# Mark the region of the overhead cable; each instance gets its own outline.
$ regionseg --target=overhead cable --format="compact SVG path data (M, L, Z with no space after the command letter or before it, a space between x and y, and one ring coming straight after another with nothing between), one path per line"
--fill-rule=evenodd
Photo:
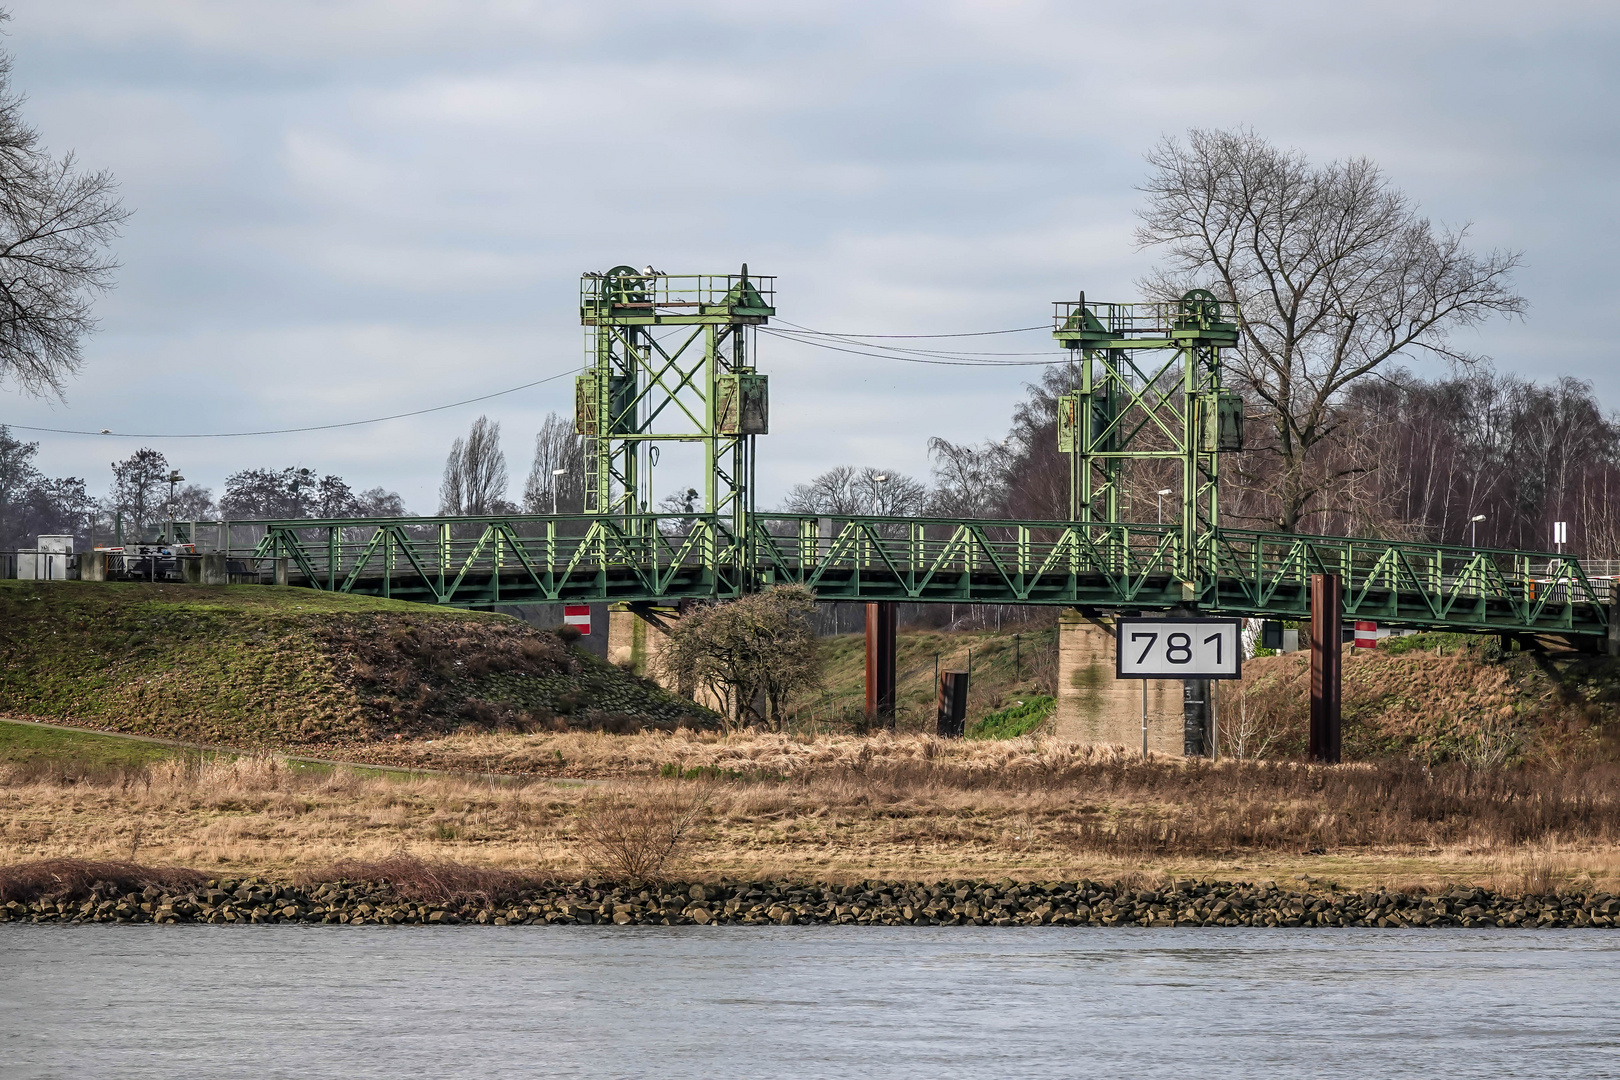
M1046 360L1027 361L972 359L979 357L1049 356L1051 351L1029 352L979 352L919 349L875 344L865 339L942 339L991 336L1050 329L1046 325L988 331L941 334L852 334L821 331L777 319L779 326L756 328L760 332L786 340L848 354L940 366L986 367L1011 366L1049 366L1068 362L1066 355ZM336 423L250 431L198 433L135 433L110 430L66 429L13 423L5 425L11 429L45 433L136 439L198 439L254 437L331 430L362 426L429 414L504 396L566 377L568 371L496 392L441 405L379 417ZM839 345L813 339L822 338L843 343Z
M790 328L797 332L838 337L930 339L989 336L1040 330L1050 330L1051 326L1047 324L1037 326L990 331L956 333L948 334L886 334L840 333L819 331L797 325L778 318L775 320L783 328Z
M1048 360L1004 361L965 359L948 359L941 356L912 355L907 351L873 351L883 349L880 345L864 348L849 347L793 336L789 336L761 327L759 332L785 340L822 349L855 355L929 365L989 368L1029 366L1050 366L1069 363L1070 359L1065 355ZM859 345L864 343L852 342L848 345Z
M290 428L253 431L204 433L132 433L103 430L61 429L19 424L4 425L17 430L76 435L97 435L116 438L151 439L193 439L246 437L298 433L356 427L442 411L503 396L550 382L574 373L570 370L507 389L447 404L380 417L337 423Z
M900 353L916 356L956 359L986 356L1051 356L1055 350L1050 348L1034 351L976 351L949 349L924 349L902 346L887 345L854 335L836 334L804 328L784 329L773 327L780 335L793 335L783 340L795 340L810 344L817 344L812 337L836 341L846 345L877 350L886 353ZM903 335L873 335L873 337L900 337ZM926 337L929 335L904 335L910 337ZM995 331L985 333L1003 333L1015 331ZM980 336L963 334L949 336Z

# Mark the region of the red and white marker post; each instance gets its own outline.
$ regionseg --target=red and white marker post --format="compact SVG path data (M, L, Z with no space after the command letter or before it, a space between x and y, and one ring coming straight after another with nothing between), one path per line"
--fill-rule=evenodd
M577 627L582 635L589 636L591 632L591 620L589 604L569 604L564 606L564 625Z
M1372 621L1356 621L1355 626L1354 648L1375 649L1377 644L1377 623Z

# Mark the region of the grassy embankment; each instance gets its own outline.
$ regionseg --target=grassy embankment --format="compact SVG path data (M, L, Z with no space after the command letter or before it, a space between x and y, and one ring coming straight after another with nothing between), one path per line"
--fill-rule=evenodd
M712 714L647 682L635 679L509 617L296 589L250 586L212 588L106 583L0 581L0 713L175 739L334 754L383 739L435 737L465 726L621 730L713 723Z
M1399 756L1435 763L1457 761L1482 766L1536 763L1557 767L1574 762L1620 762L1620 664L1606 657L1572 654L1555 655L1521 652L1494 659L1485 655L1486 639L1455 634L1424 634L1383 642L1376 651L1345 649L1342 702L1345 760L1371 760ZM1242 684L1221 687L1222 746L1242 756L1301 757L1305 751L1309 704L1309 655L1302 653L1246 661Z

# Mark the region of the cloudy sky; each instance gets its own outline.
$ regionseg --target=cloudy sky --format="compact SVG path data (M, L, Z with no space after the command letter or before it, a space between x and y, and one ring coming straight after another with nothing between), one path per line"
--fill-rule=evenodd
M1093 298L1127 299L1154 257L1130 242L1144 153L1158 138L1196 126L1245 125L1318 158L1371 155L1437 220L1472 224L1478 246L1522 249L1529 317L1468 335L1506 371L1591 378L1609 405L1620 406L1612 326L1620 322L1616 179L1620 172L1620 9L1605 3L1241 3L851 2L416 0L13 0L8 42L32 118L51 147L115 172L134 215L117 251L124 266L65 403L0 391L0 423L171 434L330 424L439 405L577 369L583 351L576 304L580 272L650 262L667 271L776 274L780 317L817 329L866 333L950 333L1033 326L1082 288ZM772 375L772 434L761 441L761 505L828 466L850 462L925 474L928 435L974 440L1003 435L1026 369L985 372L866 359L761 338L760 367ZM414 511L433 512L447 444L483 410L501 422L516 495L544 414L571 408L569 379L430 416L290 437L143 440L217 493L232 470L296 464L399 490ZM96 492L139 441L36 433L46 471L84 476ZM986 348L1040 350L1049 342L1039 333L994 338Z

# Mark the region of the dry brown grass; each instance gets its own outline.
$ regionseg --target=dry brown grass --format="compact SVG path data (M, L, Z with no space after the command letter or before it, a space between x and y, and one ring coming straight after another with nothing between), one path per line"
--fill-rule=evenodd
M588 871L635 876L603 856L614 813L651 819L683 800L698 806L681 835L692 874L814 877L832 880L873 877L1063 877L1177 874L1256 880L1307 874L1348 884L1425 885L1545 880L1567 884L1620 882L1620 788L1614 767L1598 765L1563 770L1497 770L1393 764L1324 768L1282 763L1154 761L1037 738L978 745L926 739L570 735L463 739L456 749L484 768L495 755L563 753L566 767L616 777L588 785L535 778L369 777L341 769L324 776L302 776L274 757L155 765L103 776L20 769L0 774L0 863L55 857L130 859L134 843L144 861L283 875L406 858L478 868L578 876ZM669 765L696 779L659 779L658 765Z
M42 896L83 896L99 885L126 892L154 886L164 888L195 886L204 879L204 874L189 868L146 866L126 861L101 861L67 858L52 858L8 865L0 864L0 903L12 901L27 902Z

